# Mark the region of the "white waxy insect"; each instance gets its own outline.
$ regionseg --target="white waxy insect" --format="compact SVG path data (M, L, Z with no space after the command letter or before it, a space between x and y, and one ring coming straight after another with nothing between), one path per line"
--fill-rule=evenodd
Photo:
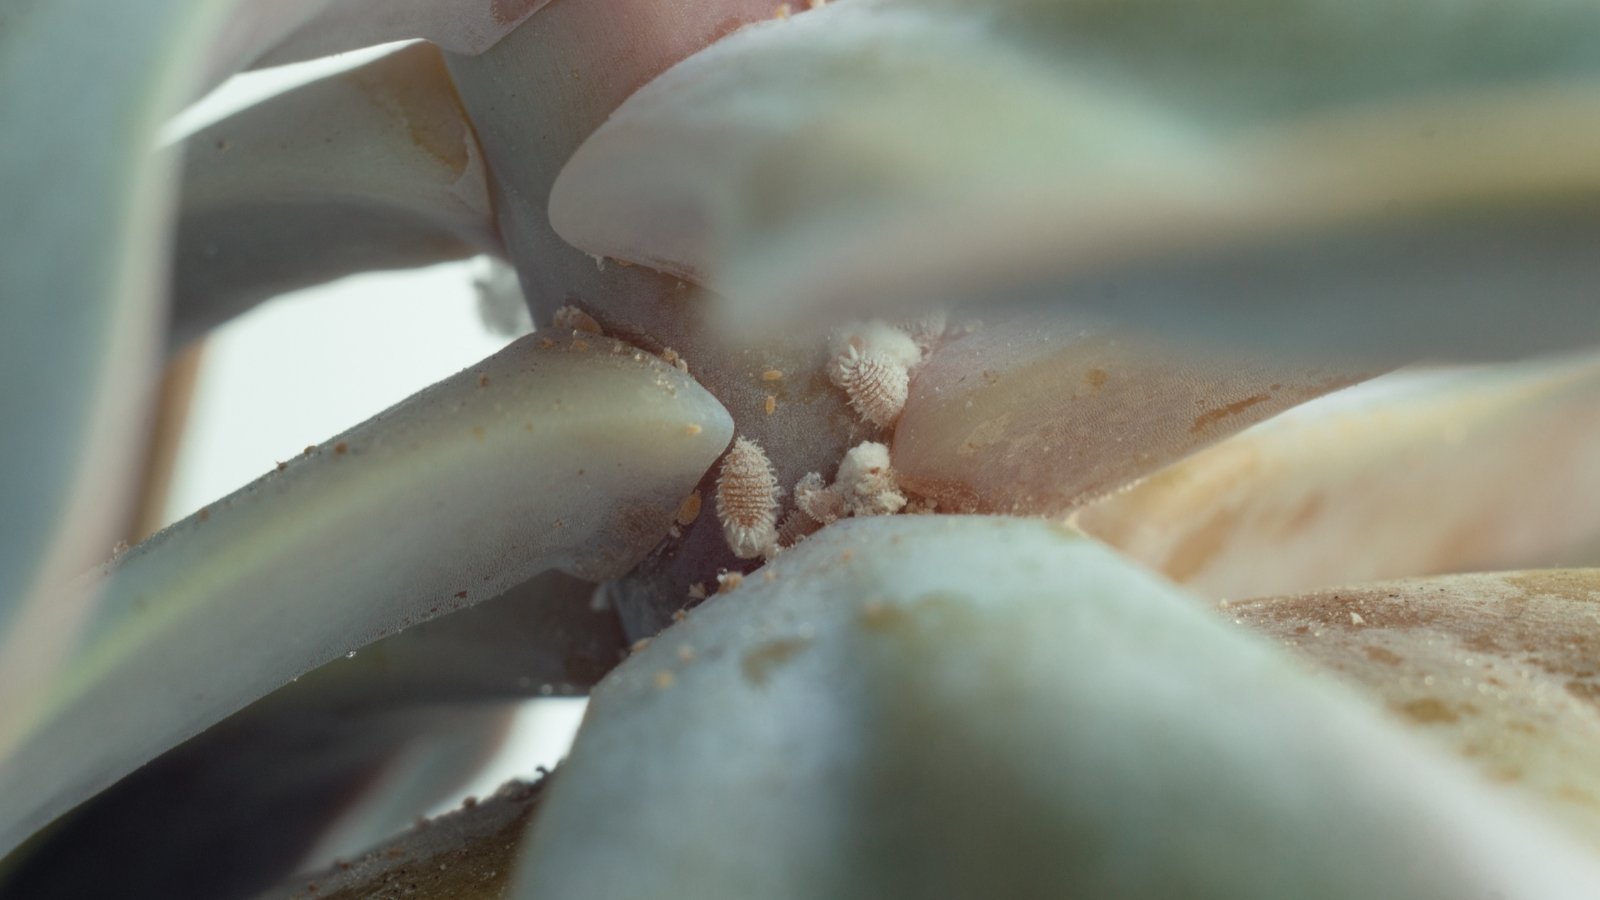
M844 499L839 491L827 485L819 473L813 472L804 476L795 486L794 497L798 510L821 525L829 524L850 514Z
M911 370L921 363L922 352L912 337L902 330L881 321L873 320L848 326L836 331L830 343L831 359L827 372L833 383L845 392L851 405L863 419L880 428L887 428L897 419L906 402Z
M552 315L552 325L555 329L576 331L599 335L603 335L603 329L593 317L577 307L572 305L566 305L557 309Z
M907 499L899 489L891 466L888 446L881 443L864 442L848 450L840 465L833 489L839 493L853 516L893 515L906 507Z
M735 555L741 558L752 558L771 554L776 548L778 539L776 521L780 491L775 473L767 456L758 444L742 437L737 439L723 460L717 481L716 502L717 512L727 542Z
M844 357L837 361L831 372L835 384L845 391L851 405L862 418L880 428L886 428L897 420L907 401L910 378L908 368L897 361L877 356L863 356L852 348Z
M788 548L793 546L821 529L823 525L801 509L793 509L786 514L778 525L778 547Z
M902 329L880 320L850 323L836 330L830 340L829 350L834 362L834 371L854 351L855 356L879 358L887 363L896 363L909 369L920 363L922 352L913 338Z

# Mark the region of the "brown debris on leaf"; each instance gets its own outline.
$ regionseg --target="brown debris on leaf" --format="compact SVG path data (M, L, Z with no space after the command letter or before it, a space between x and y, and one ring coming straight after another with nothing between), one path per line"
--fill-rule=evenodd
M1289 646L1380 702L1424 738L1459 754L1492 781L1506 785L1539 805L1593 846L1600 848L1600 668L1600 568L1447 576L1372 584L1353 588L1224 604L1221 610L1240 624Z

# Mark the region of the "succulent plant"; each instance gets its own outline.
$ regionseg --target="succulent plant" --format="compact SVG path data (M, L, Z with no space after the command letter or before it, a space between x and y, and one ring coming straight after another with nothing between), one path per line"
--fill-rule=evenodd
M1600 8L1588 3L1085 0L390 0L12 0L0 13L0 292L0 509L0 895L23 897L1430 897L1577 898L1600 896L1600 569L1600 515L1600 138L1589 125L1600 80ZM510 264L538 330L108 560L163 357L262 300L352 273L483 255ZM359 801L377 836L408 822L482 760L509 700L594 688L571 757L539 785L516 784L323 875L291 877L308 849ZM162 147L168 118L236 71L415 37L377 60L288 91Z

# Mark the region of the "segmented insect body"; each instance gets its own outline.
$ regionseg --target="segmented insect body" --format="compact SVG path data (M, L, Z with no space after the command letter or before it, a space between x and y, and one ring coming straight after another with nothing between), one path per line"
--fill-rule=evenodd
M909 374L906 367L895 361L875 356L861 356L852 350L850 356L839 362L835 369L835 383L847 394L851 405L863 419L882 429L893 424L904 407L908 396Z
M724 459L718 476L716 496L717 513L729 546L739 558L752 558L770 554L777 546L776 518L780 492L775 473L766 454L757 443L741 437L736 440Z
M830 380L845 392L851 405L862 418L879 428L887 428L897 419L906 402L911 369L921 362L921 351L911 337L902 330L882 322L874 321L856 324L835 334L832 347L833 357L829 369Z
M829 524L850 514L843 497L836 489L829 487L819 473L812 472L804 476L795 486L794 497L798 510L821 525Z
M822 528L822 524L801 509L792 509L784 516L778 526L777 535L778 547L789 548Z

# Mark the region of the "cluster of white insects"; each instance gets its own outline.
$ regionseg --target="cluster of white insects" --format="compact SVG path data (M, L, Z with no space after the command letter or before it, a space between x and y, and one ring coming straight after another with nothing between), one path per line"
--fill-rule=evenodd
M728 545L739 558L771 557L828 524L849 516L889 515L908 510L908 499L897 483L887 444L875 441L860 442L845 453L831 484L818 471L805 474L793 488L794 506L780 518L784 491L764 450L756 442L740 436L723 459L717 483L716 509ZM851 407L862 420L882 432L893 427L906 403L911 377L946 334L946 320L941 313L902 327L877 320L856 323L836 331L830 341L829 380L844 392Z
M831 483L819 472L808 472L792 487L793 506L784 513L782 500L786 494L764 449L756 441L738 436L722 459L716 484L715 505L726 543L740 559L770 558L840 518L924 511L900 489L892 464L889 445L876 441L864 441L847 450ZM891 431L905 406L912 376L948 335L947 316L939 311L911 323L893 324L879 320L856 322L836 330L830 338L827 374L831 382L845 394L850 406L863 422L880 432ZM593 317L570 304L555 311L550 325L556 330L603 335L603 329ZM668 362L686 369L678 355L669 349L664 352ZM680 523L694 517L680 515Z

